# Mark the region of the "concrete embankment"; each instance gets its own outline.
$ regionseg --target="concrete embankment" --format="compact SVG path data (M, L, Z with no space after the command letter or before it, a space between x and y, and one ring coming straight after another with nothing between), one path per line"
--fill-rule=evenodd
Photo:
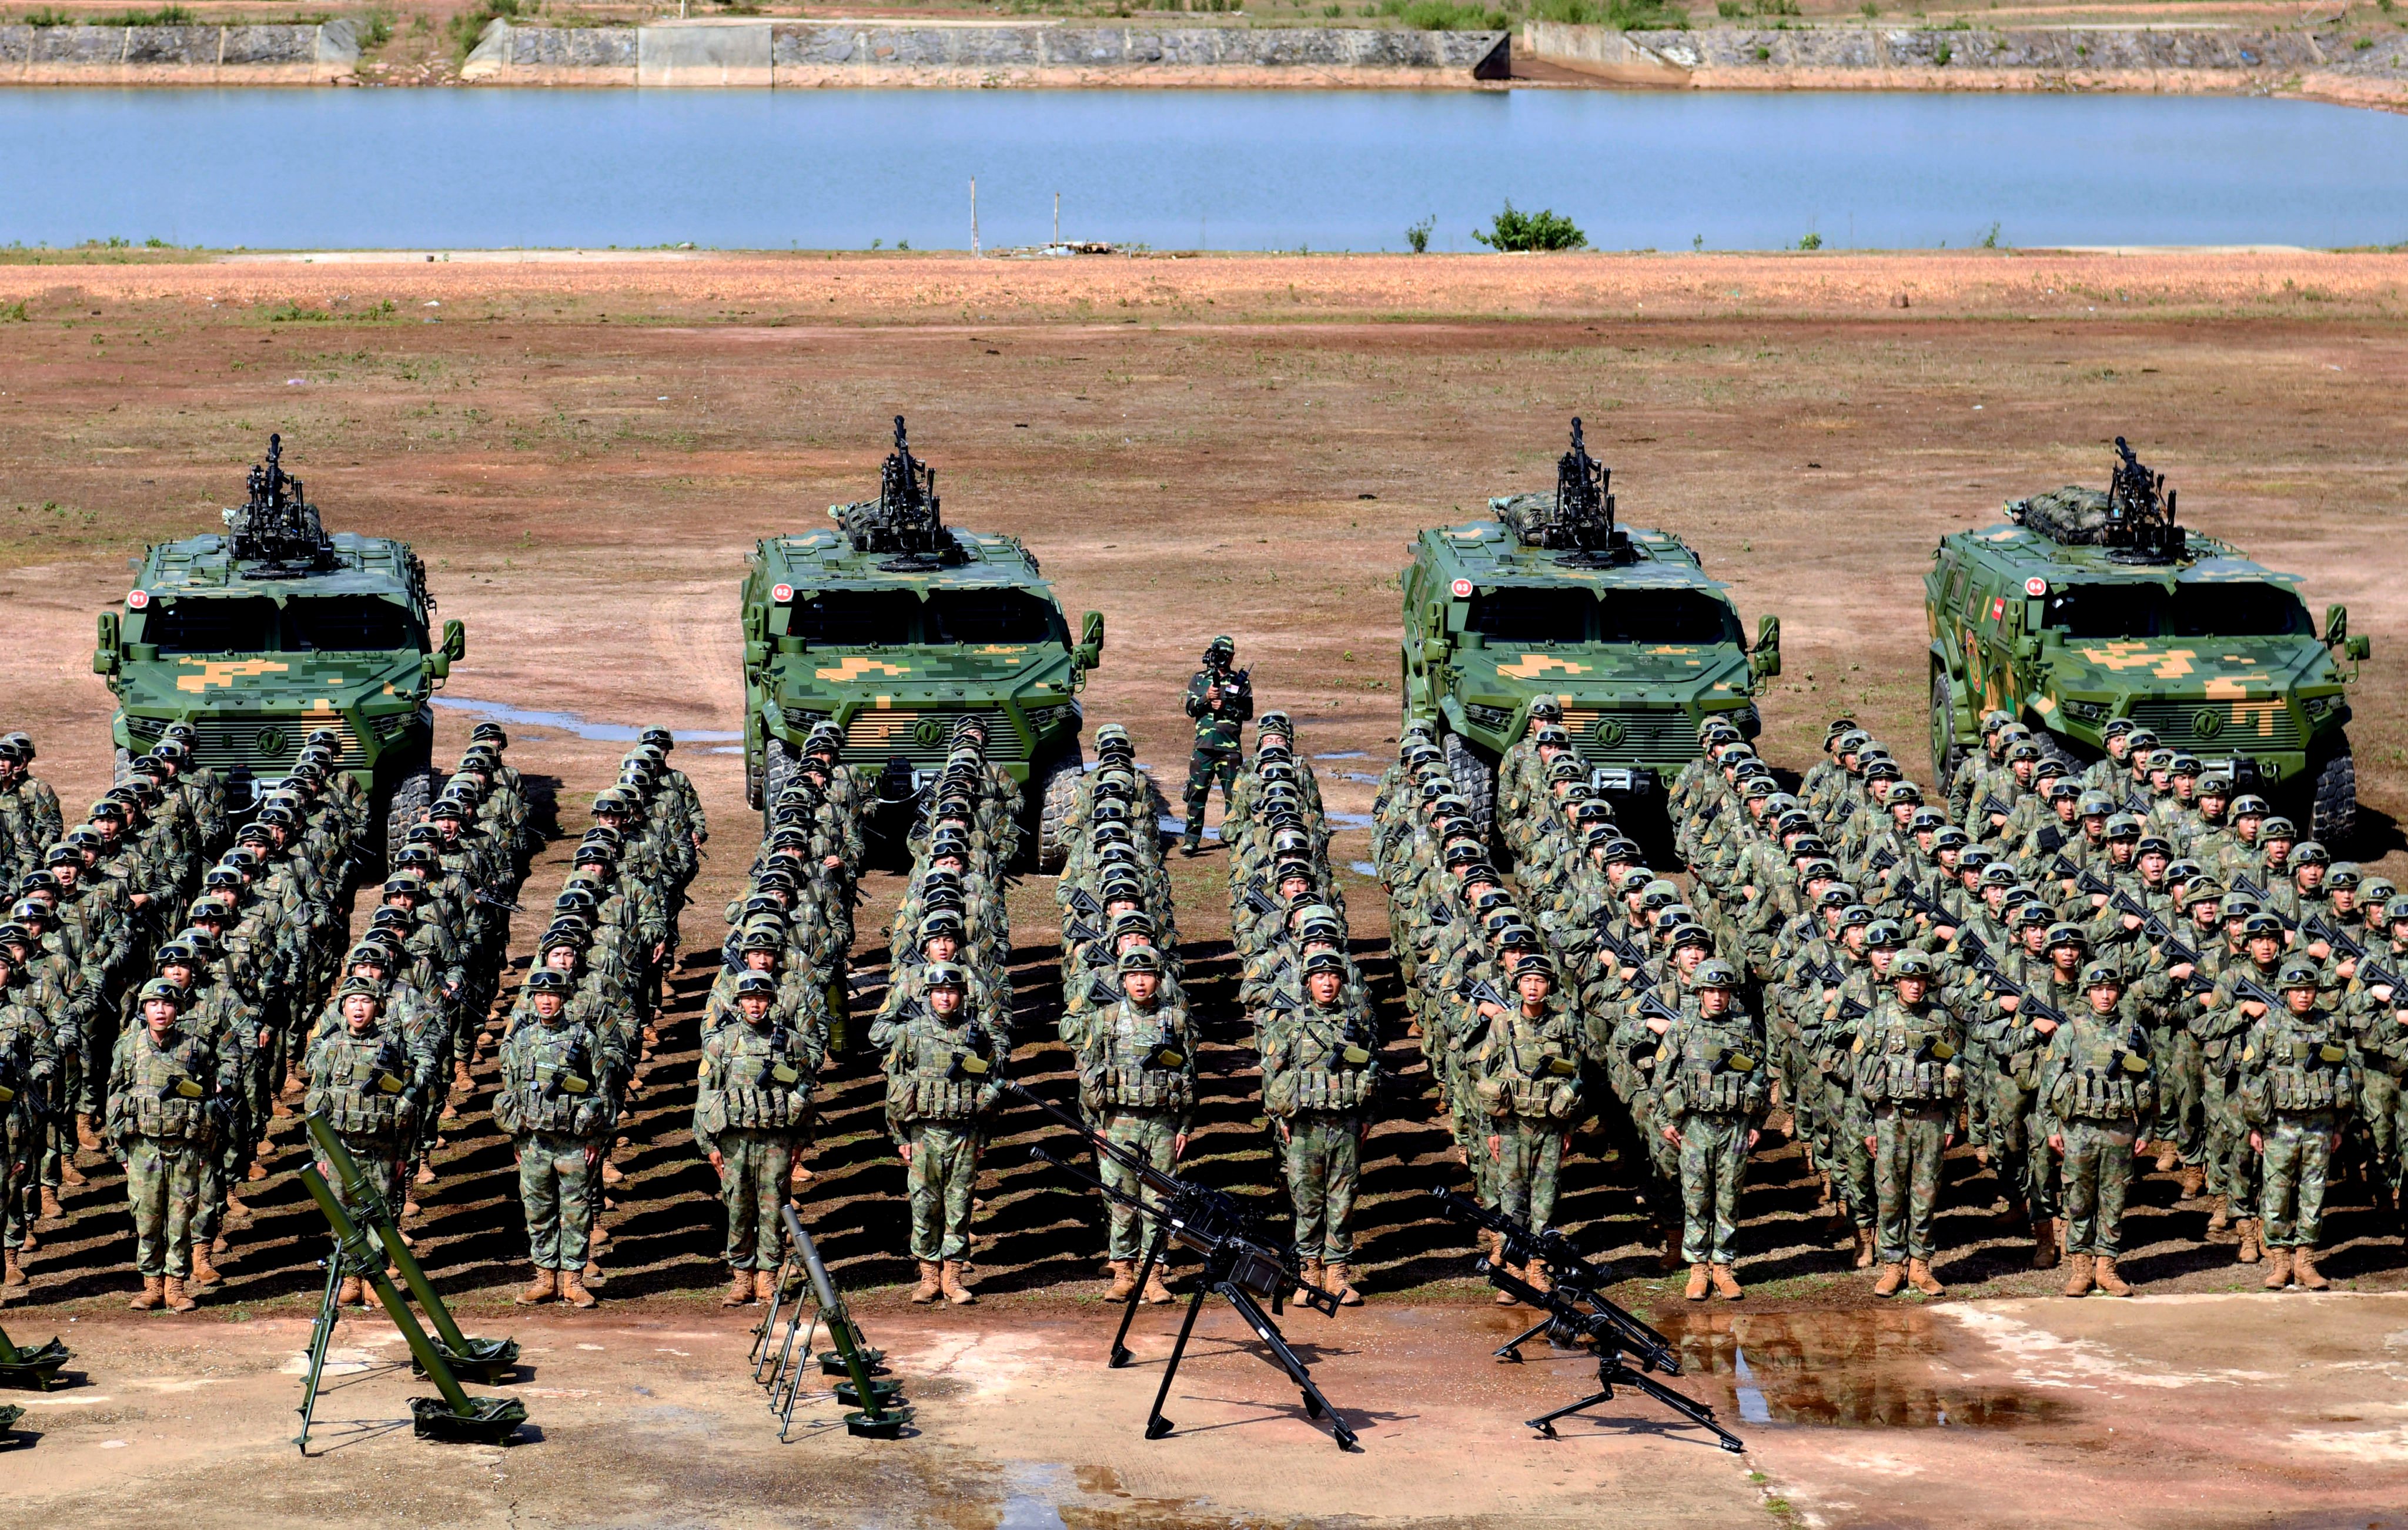
M1902 29L1870 26L1762 30L1717 27L1689 31L1631 31L1531 21L1524 25L1517 56L1608 84L1713 90L2060 91L2151 93L2283 93L2398 110L2408 109L2408 34L2371 35L2216 27L2010 29Z
M502 84L785 88L1208 85L1339 88L1366 86L1462 87L1505 79L1511 70L1509 33L1437 33L1340 28L1106 26L1020 21L925 23L843 21L729 20L624 28L551 28L492 22L462 69L463 79Z
M351 78L360 54L357 30L349 19L337 19L323 23L208 26L0 25L0 83L71 85L327 84Z

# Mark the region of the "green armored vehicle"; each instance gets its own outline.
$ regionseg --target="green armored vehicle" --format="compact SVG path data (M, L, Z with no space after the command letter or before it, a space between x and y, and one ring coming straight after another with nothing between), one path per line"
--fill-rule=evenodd
M325 531L300 481L280 467L280 437L271 435L266 463L251 469L247 505L222 512L227 531L151 546L136 564L136 577L120 610L101 613L93 665L120 702L112 727L120 764L157 744L167 725L181 722L194 729L194 759L226 779L230 808L242 815L294 765L310 732L331 729L339 741L336 764L365 787L386 815L388 844L424 809L439 782L431 768L432 695L466 650L463 624L446 621L438 644L429 638L436 608L420 559L400 540Z
M2230 774L2237 791L2265 794L2307 822L2315 837L2330 845L2345 841L2355 826L2356 794L2344 690L2370 644L2348 635L2345 607L2330 605L2319 639L2292 576L2268 570L2222 540L2187 532L2174 522L2175 497L2118 436L2119 462L2109 492L2070 487L2006 505L2007 522L1944 537L1926 581L1930 640L1931 744L1935 781L1946 781L1968 751L1980 746L1980 717L1995 708L2028 722L2044 743L2080 761L2100 757L2104 725L2121 716L2151 730L2164 748L2197 755L2207 767ZM2345 676L2333 661L2336 650L2353 666Z
M830 507L835 527L764 538L751 558L740 598L746 692L745 750L748 799L766 812L786 787L812 727L826 722L842 733L844 762L878 779L879 833L892 841L944 762L958 717L977 712L988 718L987 757L1023 786L1027 830L1040 869L1057 869L1067 847L1057 832L1082 768L1077 694L1100 659L1104 619L1088 611L1076 642L1036 556L1014 536L952 529L942 522L933 470L910 455L900 416L877 500Z
M1695 552L1672 533L1617 526L1608 471L1587 455L1577 418L1554 492L1493 498L1494 520L1422 532L1403 583L1402 692L1405 715L1436 722L1455 783L1484 831L1493 827L1495 770L1500 753L1526 734L1529 707L1542 695L1558 699L1570 737L1601 789L1623 800L1626 818L1660 808L1666 779L1698 753L1698 724L1710 714L1727 717L1751 739L1760 729L1753 696L1780 671L1778 619L1766 616L1752 653L1726 586L1706 576Z

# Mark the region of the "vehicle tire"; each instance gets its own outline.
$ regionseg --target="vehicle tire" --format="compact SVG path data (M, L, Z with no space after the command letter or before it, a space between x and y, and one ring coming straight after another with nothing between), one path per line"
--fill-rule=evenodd
M2051 732L2044 729L2036 731L2035 741L2041 750L2043 762L2052 761L2057 762L2060 775L2078 778L2086 768L2086 763L2059 737Z
M1950 785L1968 751L1957 741L1955 730L1956 710L1952 686L1945 667L1934 666L1931 682L1930 742L1933 777L1931 791L1937 798L1945 799Z
M1031 838L1035 869L1041 874L1055 875L1063 868L1070 845L1066 822L1077 785L1084 774L1082 753L1074 738L1067 751L1058 756L1033 778L1030 798L1034 810L1034 834Z
M788 744L773 736L765 741L757 806L764 815L764 834L768 830L768 814L798 774L799 756Z
M428 809L440 784L438 774L430 767L422 767L405 776L395 786L386 804L381 863L388 870L410 827L420 822Z
M2338 751L2326 759L2315 779L2309 814L2309 835L2335 853L2341 853L2355 836L2358 811L2354 758L2345 741Z
M745 752L744 784L747 806L756 811L763 810L765 806L759 757L748 747Z
M1496 767L1482 751L1460 736L1450 732L1443 736L1442 749L1457 794L1466 804L1468 813L1484 843L1496 844Z

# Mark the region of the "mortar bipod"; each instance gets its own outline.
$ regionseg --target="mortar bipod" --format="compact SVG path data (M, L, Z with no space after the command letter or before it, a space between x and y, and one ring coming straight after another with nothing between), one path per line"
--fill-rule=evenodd
M361 1173L357 1163L321 1114L307 1116L308 1131L322 1158L332 1167L343 1200L373 1229L392 1266L399 1270L410 1293L435 1329L434 1343L455 1376L483 1385L498 1385L514 1367L520 1351L513 1339L471 1338L463 1333L405 1241L381 1192ZM425 1374L414 1362L414 1371Z
M440 1396L409 1398L415 1434L421 1438L500 1445L527 1420L525 1406L515 1398L469 1396L390 1280L365 1237L314 1164L303 1166L298 1178L332 1227L339 1247L339 1259L331 1264L347 1265L373 1290L426 1377L435 1383Z

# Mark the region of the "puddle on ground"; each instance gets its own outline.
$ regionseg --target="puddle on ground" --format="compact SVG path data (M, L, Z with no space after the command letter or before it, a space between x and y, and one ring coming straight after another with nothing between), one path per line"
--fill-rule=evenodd
M996 1530L1068 1530L1058 1506L1071 1474L1062 1465L1014 1463L1008 1469L1009 1482Z
M1316 762L1364 759L1369 757L1367 751L1346 751L1334 752L1314 754L1311 757Z
M1368 878L1376 878L1379 870L1374 864L1367 861L1353 861L1348 864L1349 869L1361 876Z
M631 725L591 722L574 713L525 709L506 704L459 695L437 695L431 699L435 707L468 712L489 720L522 726L553 729L588 741L633 743L638 739L641 728ZM741 733L700 730L679 730L676 735L679 743L723 743L742 738Z
M1355 772L1337 772L1336 774L1340 779L1357 783L1376 786L1380 784L1380 777Z
M1913 1309L1770 1313L1679 1311L1656 1316L1654 1324L1678 1345L1685 1379L1719 1408L1725 1402L1712 1394L1719 1389L1743 1422L1846 1427L2003 1429L2064 1423L2074 1411L2064 1402L2014 1386L1980 1382L1968 1374L1982 1362L1957 1331L1930 1313Z

